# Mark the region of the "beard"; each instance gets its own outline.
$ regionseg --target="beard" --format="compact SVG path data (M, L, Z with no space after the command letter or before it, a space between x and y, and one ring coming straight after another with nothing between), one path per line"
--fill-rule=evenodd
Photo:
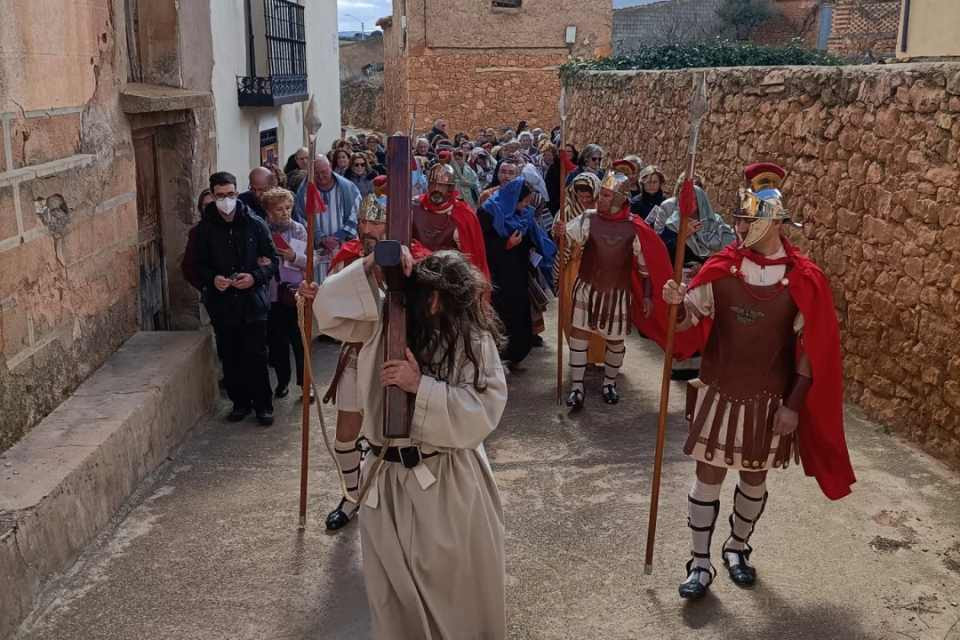
M429 195L429 199L433 204L438 205L442 204L448 199L448 194L443 193L438 191L432 191Z

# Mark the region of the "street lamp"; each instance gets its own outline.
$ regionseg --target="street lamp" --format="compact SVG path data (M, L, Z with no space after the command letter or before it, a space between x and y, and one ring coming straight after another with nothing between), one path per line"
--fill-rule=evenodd
M348 13L342 14L346 17L352 18L361 24L361 39L365 39L365 24L364 20L357 17L353 15Z

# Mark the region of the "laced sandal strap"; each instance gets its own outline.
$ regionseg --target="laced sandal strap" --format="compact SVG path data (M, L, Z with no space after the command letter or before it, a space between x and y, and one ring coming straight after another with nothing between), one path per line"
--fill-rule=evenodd
M727 546L732 539L737 539L735 535L730 537L723 544L721 552L724 555L729 553L737 555L740 563L749 566L749 559L753 550L751 546L744 541L740 541L746 544L746 549L741 550L729 548Z
M702 573L706 573L709 577L709 582L705 586L710 586L717 576L717 571L714 565L711 562L709 569L701 566L693 566L694 559L692 557L686 565L687 578L689 581L691 574L695 574L698 582Z

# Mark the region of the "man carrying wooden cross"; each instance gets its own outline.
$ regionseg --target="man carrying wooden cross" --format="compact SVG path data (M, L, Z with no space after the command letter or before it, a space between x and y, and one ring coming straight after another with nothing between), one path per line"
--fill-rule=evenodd
M378 249L326 279L322 288L304 283L299 292L312 306L320 331L345 342L362 343L357 358L357 386L362 412L362 431L375 458L365 464L359 516L365 581L375 638L486 638L500 640L506 637L504 526L499 494L482 443L498 425L506 405L507 385L498 351L503 332L489 303L489 280L460 251L442 250L416 262L406 245L392 256L401 273L378 266L378 260L401 241L393 231L409 227L409 207L393 207L404 199L393 193L395 185L409 183L404 154L407 146L393 140L396 153L388 149L391 159L389 228L392 243L378 242ZM401 357L384 361L398 334L407 340ZM409 410L409 417L398 426L391 418ZM400 287L403 303L394 307L392 297ZM407 322L399 324L395 309L402 308ZM392 403L398 389L403 397L400 405Z

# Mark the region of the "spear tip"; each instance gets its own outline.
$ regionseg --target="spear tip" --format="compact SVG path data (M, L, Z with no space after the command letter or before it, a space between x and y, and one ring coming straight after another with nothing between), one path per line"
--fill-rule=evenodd
M319 110L312 93L304 116L304 125L308 133L315 135L323 125L319 116Z

